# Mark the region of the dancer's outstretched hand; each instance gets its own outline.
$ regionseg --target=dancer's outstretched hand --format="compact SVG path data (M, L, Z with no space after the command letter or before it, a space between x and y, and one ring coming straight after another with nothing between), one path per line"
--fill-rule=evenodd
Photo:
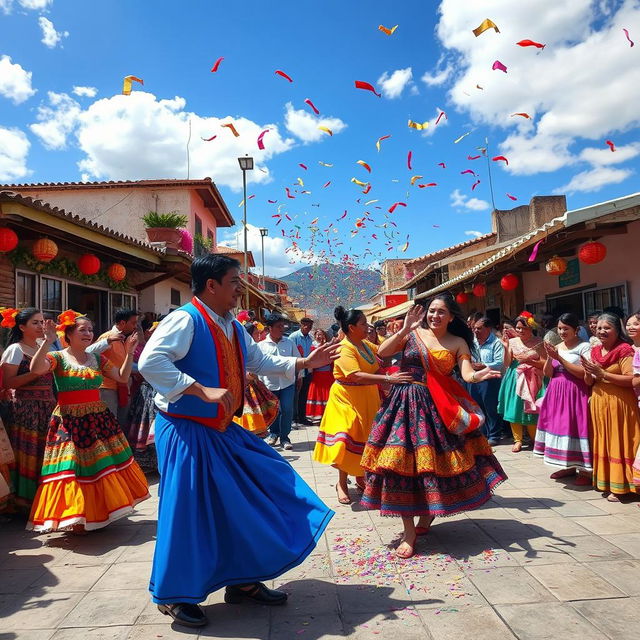
M307 369L315 369L328 365L339 357L340 345L337 341L332 341L314 349L308 357L303 359L304 361L302 368Z
M502 374L500 371L497 371L486 366L485 368L475 373L475 378L476 382L481 382L492 379L500 378Z
M416 304L411 307L405 316L402 329L403 333L407 334L420 327L425 317L426 309L422 305Z

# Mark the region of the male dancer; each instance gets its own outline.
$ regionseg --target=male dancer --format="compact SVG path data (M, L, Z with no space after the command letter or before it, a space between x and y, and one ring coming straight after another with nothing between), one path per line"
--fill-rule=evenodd
M234 604L246 599L271 606L285 603L286 593L268 588L260 581L272 579L301 563L311 552L333 515L285 460L269 446L231 421L233 415L242 411L245 369L257 375L277 372L295 381L295 370L325 366L336 357L337 345L323 346L304 359L263 354L231 313L243 291L239 262L224 255L209 254L195 259L191 266L193 301L168 315L155 330L139 359L139 371L157 391L156 446L161 480L159 490L160 501L156 543L150 589L160 611L182 625L200 627L208 622L198 604L214 591L226 586L225 601Z

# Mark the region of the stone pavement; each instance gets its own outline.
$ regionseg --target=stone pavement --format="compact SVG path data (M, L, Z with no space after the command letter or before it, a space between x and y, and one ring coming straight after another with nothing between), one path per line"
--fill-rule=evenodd
M437 519L430 534L419 542L418 555L407 561L396 560L387 546L397 540L402 527L399 521L361 510L358 505L338 506L335 491L336 471L310 462L317 429L308 428L292 432L294 449L285 456L337 513L314 553L304 564L272 582L290 593L289 605L279 608L224 605L220 592L211 595L205 606L211 623L200 635L170 625L151 603L146 589L154 544L157 498L146 501L135 515L83 538L59 533L35 537L23 531L18 523L0 524L0 640L139 640L208 638L278 640L327 640L347 637L355 639L436 640L470 636L477 640L536 639L628 639L634 636L640 609L640 503L610 504L594 491L549 479L550 470L528 452L512 455L508 444L497 447L497 454L510 477L484 509L447 519Z

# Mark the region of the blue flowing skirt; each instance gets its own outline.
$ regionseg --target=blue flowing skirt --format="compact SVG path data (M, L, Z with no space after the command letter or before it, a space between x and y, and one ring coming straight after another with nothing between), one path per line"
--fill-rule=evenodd
M160 479L157 536L150 586L154 602L164 604L179 602L200 603L211 593L227 585L250 583L274 578L302 563L314 548L334 514L280 455L253 434L232 423L224 433L186 419L172 418L158 412L156 419L156 446Z

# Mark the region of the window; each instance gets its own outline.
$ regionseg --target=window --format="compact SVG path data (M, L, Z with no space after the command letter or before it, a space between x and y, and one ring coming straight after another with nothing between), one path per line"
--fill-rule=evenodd
M172 306L176 306L179 307L181 304L181 300L180 291L176 289L172 288L170 290L170 301Z
M547 309L547 302L536 302L532 303L525 303L525 310L531 312L538 320L545 313Z
M36 275L27 273L16 272L16 308L36 307Z
M584 297L585 315L587 316L592 313L600 311L607 307L614 306L620 307L625 313L625 315L629 313L629 302L626 285L618 285L618 286L585 292Z
M128 309L137 310L137 298L136 296L124 293L110 293L111 318L118 309Z
M199 216L195 215L195 235L203 236L202 235L203 230L202 225L202 221Z
M62 293L63 285L62 281L55 279L46 277L42 277L41 280L42 299L41 304L41 310L44 312L49 312L57 316L63 309Z

